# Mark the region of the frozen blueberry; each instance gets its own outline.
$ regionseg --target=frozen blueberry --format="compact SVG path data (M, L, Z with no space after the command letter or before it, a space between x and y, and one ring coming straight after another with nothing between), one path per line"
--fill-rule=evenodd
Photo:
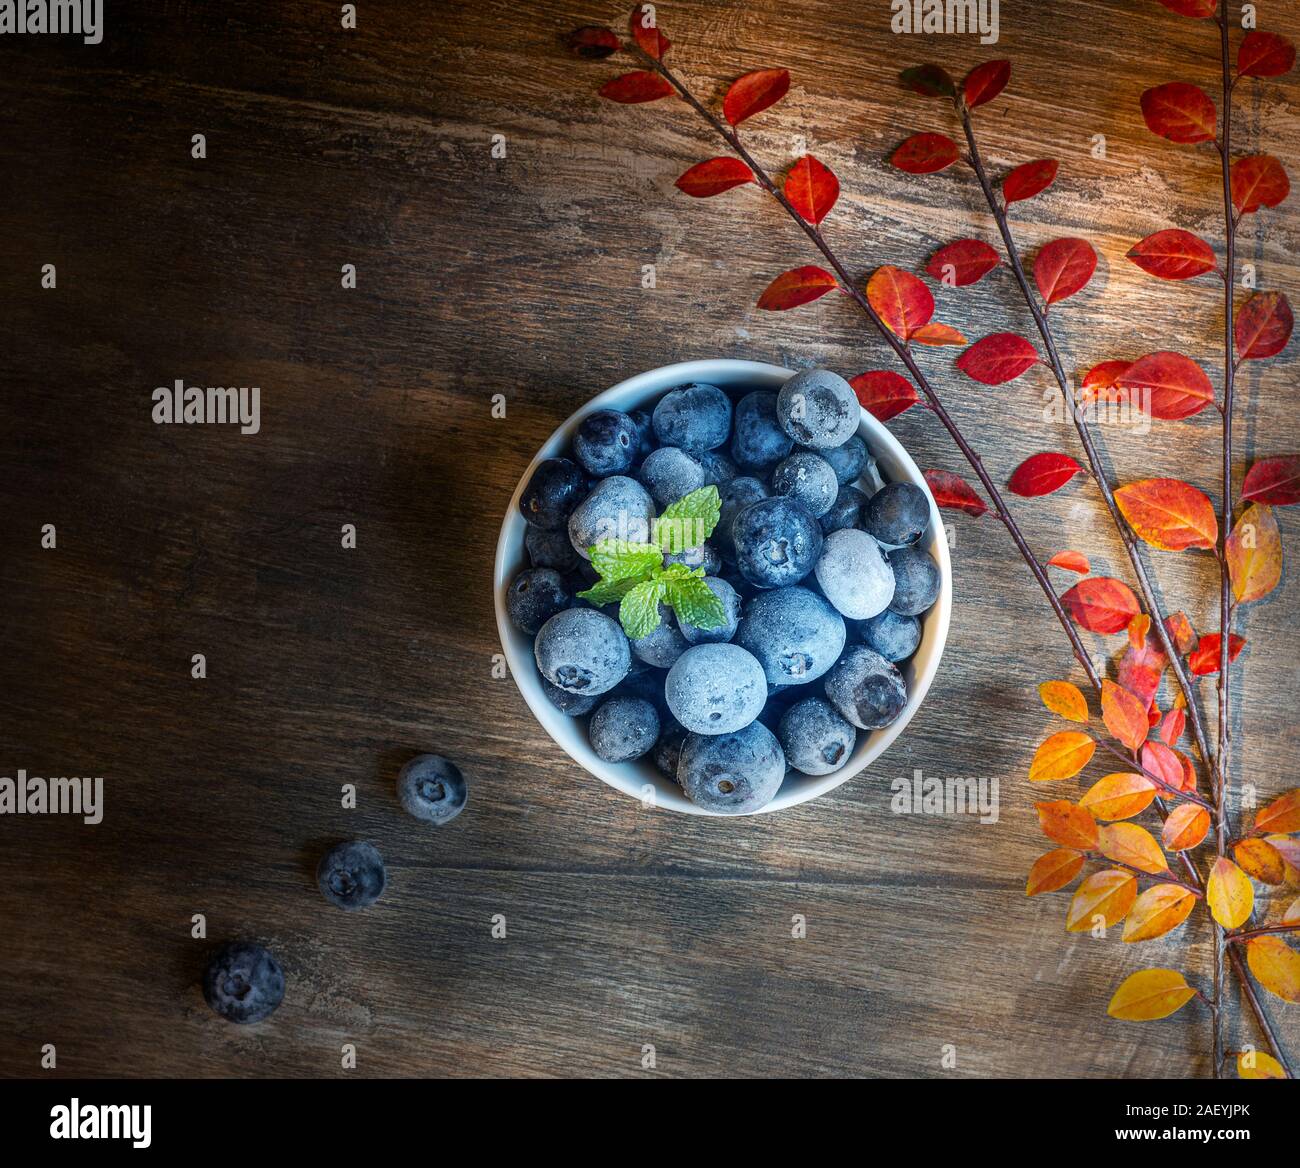
M784 779L786 768L784 756L777 738L760 722L754 722L740 730L719 736L689 734L682 747L678 765L678 780L686 796L698 806L724 814L743 814L757 811L772 800Z
M814 517L820 518L830 509L837 497L839 485L831 465L817 454L800 450L780 462L773 472L772 485L775 494L792 498L804 504Z
M734 543L731 536L732 522L739 512L757 501L770 497L771 493L767 486L755 477L743 476L735 479L720 490L721 507L719 520L712 537L724 562L735 563Z
M655 502L661 510L705 485L704 471L701 464L681 449L665 446L651 452L642 464L637 473L638 480L647 488Z
M776 733L789 764L803 773L816 776L829 774L840 768L850 756L856 743L856 730L820 697L810 697L790 707L781 719Z
M529 525L525 532L525 546L531 566L537 568L549 568L563 573L572 572L585 562L574 548L566 529L547 531Z
M722 565L721 556L713 545L706 543L697 547L678 552L665 554L663 563L665 567L675 563L682 564L692 570L703 568L706 576L715 576L721 571Z
M386 886L386 872L381 855L373 845L362 841L349 841L338 844L323 856L317 867L317 879L321 892L329 902L343 909L352 910L367 907L378 899Z
M734 431L731 446L731 454L738 466L748 470L767 469L789 455L793 446L793 441L777 422L777 393L768 391L755 391L742 398L735 408Z
M574 694L559 688L543 677L539 679L545 695L560 712L572 717L579 717L590 713L600 700L600 695Z
M638 409L629 412L629 416L633 421L637 429L638 437L637 462L643 460L655 447L656 443L651 414L648 410Z
M649 542L651 520L656 516L654 502L643 486L633 478L615 474L600 481L572 513L568 521L568 531L573 547L583 559L589 559L589 548L602 540L622 539L637 543Z
M875 616L889 606L895 590L894 574L875 540L866 532L856 529L843 529L826 536L821 556L816 565L816 579L826 597L843 616L859 621Z
M852 724L863 729L874 729L886 727L897 718L906 705L907 695L904 679L895 666L875 651L864 646L851 648L827 675L824 688L828 700L838 713Z
M667 709L664 693L665 670L654 668L634 658L633 668L620 684L607 697L636 698L650 702L660 714L661 718L666 715Z
M761 592L745 603L736 642L758 659L768 683L773 686L796 686L815 680L832 667L844 648L846 631L843 619L825 599L805 587L793 586Z
M627 414L616 410L604 409L595 411L583 418L573 441L574 453L579 463L593 476L621 475L632 467L640 450L640 435L635 421Z
M730 642L737 631L741 608L741 600L733 587L726 581L718 577L706 576L704 581L717 598L722 602L725 612L725 622L721 627L706 629L697 627L678 616L678 626L686 641L692 644Z
M731 537L734 542L737 568L745 578L759 587L774 588L797 583L810 573L822 552L823 535L817 520L807 508L794 499L779 496L758 501L737 514L732 524Z
M732 406L725 393L716 386L702 383L692 383L670 391L656 405L653 415L654 430L662 445L678 447L689 452L699 452L716 449L726 442L731 430Z
M234 1023L247 1024L264 1020L279 1006L284 996L285 982L283 971L273 955L260 944L238 941L225 943L212 955L203 976L202 990L205 1001L221 1017Z
M829 370L811 369L796 374L784 384L778 396L777 415L781 428L797 443L820 450L841 446L856 433L860 419L860 406L852 387L842 378Z
M543 625L534 644L534 654L542 676L556 686L573 694L596 695L606 693L622 680L630 668L631 652L627 638L618 622L603 612L590 608L571 608L557 614Z
M844 486L856 482L862 474L871 460L865 442L856 433L840 446L819 451L820 455L830 464L834 471L839 485Z
M646 636L631 642L632 652L638 659L655 668L666 669L671 667L688 647L688 643L679 629L672 609L662 602L659 606L659 624Z
M868 496L854 485L840 486L835 501L831 507L819 520L824 534L857 526L861 519L862 509L868 501Z
M739 473L734 462L719 450L703 451L696 457L704 473L704 485L712 485L721 487L735 479Z
M563 530L569 516L587 492L586 479L579 467L568 459L553 458L542 461L533 473L520 499L519 505L521 513L530 526L545 531Z
M660 719L654 705L644 699L629 697L614 697L605 701L592 715L588 729L590 743L596 755L604 761L612 763L626 762L644 756L654 747L660 732Z
M665 694L669 709L677 720L691 732L708 735L724 734L743 728L755 719L766 701L767 689L762 667L752 654L732 643L692 645L677 661L669 672L665 684Z
M397 790L399 801L404 810L413 817L432 824L441 825L451 821L464 809L467 799L467 785L459 768L447 758L434 754L424 754L412 758L402 767L397 779Z
M681 750L688 732L669 714L665 719L661 719L662 725L660 737L653 749L651 757L654 764L661 774L676 783L678 767Z
M936 601L940 588L940 575L938 567L926 550L914 547L903 547L888 553L888 561L894 573L896 584L894 595L889 605L896 613L906 616L917 616L928 610Z
M893 547L911 545L921 538L929 524L930 518L929 502L924 492L914 484L906 482L893 482L887 484L872 497L864 510L863 527L882 544Z
M507 610L512 623L527 635L534 635L550 617L572 605L573 597L560 574L553 569L536 568L523 571L513 580L507 592Z
M917 617L900 615L889 609L862 623L860 634L863 642L886 659L896 663L912 656L919 645L922 633L921 624Z

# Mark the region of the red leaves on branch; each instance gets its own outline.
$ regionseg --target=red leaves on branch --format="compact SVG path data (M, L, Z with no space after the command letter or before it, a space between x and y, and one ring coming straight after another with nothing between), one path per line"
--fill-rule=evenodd
M1125 396L1125 391L1116 386L1117 380L1130 367L1131 362L1119 360L1111 360L1102 362L1091 368L1083 378L1081 385L1080 401L1084 404L1098 400L1121 401Z
M1116 380L1116 386L1154 418L1162 420L1179 420L1195 415L1214 401L1214 392L1208 377L1202 368L1189 358L1176 352L1162 351L1146 355L1130 365Z
M1081 575L1088 575L1091 570L1090 563L1086 556L1076 551L1063 551L1052 556L1047 562L1049 566L1054 566Z
M937 281L947 286L960 287L976 283L1000 263L998 252L985 242L974 239L962 239L947 245L932 255L925 270Z
M675 181L675 186L689 196L699 198L710 197L745 184L755 182L755 177L749 167L739 159L728 156L721 156L693 165Z
M1062 603L1076 623L1089 631L1107 635L1125 631L1133 617L1140 611L1137 599L1130 587L1120 580L1108 577L1089 577L1079 582L1060 597Z
M907 410L919 401L915 387L904 377L894 371L882 370L862 373L848 380L861 405L879 421L885 422Z
M1242 500L1278 506L1300 503L1300 456L1290 455L1261 461L1254 464L1246 474L1242 490Z
M983 515L988 509L986 504L961 477L948 471L926 470L924 476L939 508L961 511L976 517Z
M574 30L567 35L566 42L571 52L585 59L603 59L620 50L622 46L618 36L609 28L598 26L585 26Z
M955 85L950 75L941 66L927 64L904 69L899 76L904 86L924 96L953 96L955 92Z
M1217 268L1216 255L1209 244L1191 232L1175 228L1160 231L1143 239L1128 251L1127 257L1146 272L1163 279L1178 280L1190 279Z
M1033 272L1036 284L1047 307L1082 290L1091 279L1098 262L1096 252L1087 241L1079 238L1063 238L1048 243L1041 248L1035 260Z
M927 174L939 172L958 160L959 152L956 142L942 134L928 132L914 135L903 142L892 155L891 162L897 168L911 174Z
M1215 15L1217 8L1217 0L1158 0L1161 4L1170 10L1181 15L1198 19L1204 19Z
M957 368L978 382L988 385L999 385L1018 377L1039 361L1039 356L1033 345L1024 338L1012 333L994 333L975 343L956 362Z
M1065 454L1049 452L1043 452L1030 457L1020 464L1010 477L1008 487L1014 493L1023 497L1037 497L1049 494L1059 489L1077 474L1084 473L1082 467L1076 460Z
M1219 672L1221 649L1221 633L1202 635L1195 650L1188 657L1188 665L1192 675L1203 676ZM1245 638L1231 633L1229 640L1229 662L1235 661L1245 644Z
M760 296L758 303L760 309L773 311L790 309L813 301L839 286L836 278L830 273L815 265L806 265L787 271L776 278Z
M1290 71L1296 61L1296 50L1294 44L1286 38L1279 35L1258 30L1248 31L1240 44L1237 57L1237 71L1239 75L1262 78L1280 76Z
M995 60L979 65L972 69L963 82L963 99L968 109L974 109L996 98L1003 90L1008 83L1011 71L1011 62L1007 60Z
M649 56L659 61L672 45L657 27L654 7L650 5L638 4L633 10L629 19L629 29L638 46Z
M869 304L890 330L903 340L907 340L933 317L935 306L933 295L921 279L896 267L885 265L875 271L868 282L866 291Z
M1006 204L1029 199L1047 189L1055 180L1059 166L1057 160L1036 160L1017 167L1010 172L1003 181L1003 197Z
M1239 214L1255 212L1262 207L1274 207L1286 198L1290 189L1289 179L1280 161L1271 155L1255 155L1237 159L1231 166L1230 183L1232 201Z
M804 220L815 225L820 223L835 205L840 192L840 185L834 173L812 155L804 155L794 163L786 177L784 191L786 198Z
M1143 541L1160 550L1181 551L1191 548L1212 550L1217 543L1218 525L1213 505L1204 493L1183 481L1170 478L1155 478L1138 481L1118 488L1114 493L1116 503L1132 529Z
M1141 109L1148 128L1154 133L1176 143L1187 144L1213 140L1216 136L1217 110L1211 98L1199 87L1185 82L1171 82L1145 90L1140 99Z
M1261 359L1274 356L1286 346L1293 329L1293 314L1287 298L1280 292L1266 292L1253 295L1236 317L1234 330L1237 353L1241 359Z
M730 125L735 126L781 100L788 92L790 81L789 71L784 69L770 69L751 72L733 82L724 98L723 107L724 117Z
M643 70L624 74L605 83L598 92L601 97L623 104L637 104L653 101L671 95L675 92L671 84L656 72Z

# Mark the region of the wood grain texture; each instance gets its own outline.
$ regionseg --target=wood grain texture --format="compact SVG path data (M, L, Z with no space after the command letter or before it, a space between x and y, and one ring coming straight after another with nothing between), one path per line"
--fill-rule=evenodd
M631 373L685 358L730 356L855 372L888 365L885 347L837 297L789 314L760 314L753 303L773 274L811 259L806 242L755 189L687 201L670 184L686 166L719 151L680 102L617 108L593 96L616 65L572 61L558 37L579 23L624 21L620 5L367 2L349 34L330 5L174 2L111 7L103 46L18 37L0 41L4 355L0 363L1 774L103 774L107 815L98 828L55 817L1 821L0 1074L35 1075L48 1042L64 1075L336 1075L348 1041L364 1075L639 1075L650 1043L661 1075L1132 1076L1207 1074L1208 1021L1200 1005L1145 1027L1106 1019L1109 993L1134 968L1172 963L1208 985L1209 932L1199 923L1143 947L1063 933L1064 895L1026 901L1023 875L1043 848L1024 771L1048 723L1035 684L1080 672L1004 534L993 523L956 520L954 625L940 676L909 731L868 774L789 814L728 823L651 813L579 771L539 730L511 681L491 678L495 638L489 582L496 527L519 473L550 430L597 392ZM844 185L826 233L862 275L886 260L914 270L944 241L994 231L968 172L907 179L883 160L909 132L958 129L945 109L897 87L900 65L940 58L956 73L994 54L1014 60L1010 90L977 116L991 171L1046 155L1063 162L1057 185L1012 216L1026 252L1057 235L1085 235L1102 255L1089 290L1052 310L1070 369L1168 346L1194 354L1216 375L1222 304L1214 283L1159 284L1122 258L1135 239L1175 223L1221 243L1217 156L1152 138L1141 124L1137 95L1167 78L1216 84L1214 30L1143 0L1004 0L996 49L968 37L893 37L885 2L663 4L677 68L712 101L740 71L781 64L795 75L790 97L747 127L747 142L778 171L805 140ZM1235 773L1266 793L1294 785L1300 704L1290 681L1300 649L1294 586L1245 613ZM1077 450L1045 369L991 391L953 372L951 350L922 361L999 479L1038 449ZM191 914L206 913L210 938L253 936L275 947L290 978L285 1006L264 1026L234 1029L205 1009L196 985L208 946L189 938ZM1109 427L1103 442L1116 479L1179 474L1217 494L1218 429L1210 413L1147 437ZM1070 546L1124 577L1123 551L1086 481L1017 510L1043 557ZM1299 447L1294 346L1239 381L1241 458ZM262 432L152 424L150 392L172 381L262 387ZM311 875L321 848L348 835L374 840L390 863L391 890L373 910L348 916L324 904ZM468 812L434 833L402 815L391 792L397 766L421 749L458 759L472 786ZM891 815L889 784L915 771L999 779L1001 822ZM1239 87L1233 141L1300 170L1295 78ZM941 317L971 336L1032 326L1005 267L973 289L938 291ZM1300 230L1294 202L1247 220L1239 242L1264 287L1295 290ZM1212 629L1216 590L1211 560L1150 556L1166 600ZM965 470L940 427L918 409L890 424L921 466ZM1266 1006L1300 1058L1300 1015L1271 998ZM1294 32L1300 5L1270 0L1264 26ZM1234 1006L1228 1047L1258 1040ZM359 810L340 808L341 784L359 787ZM340 288L341 264L357 264L358 290ZM39 266L53 262L59 287L40 290ZM39 548L44 523L58 526L57 551ZM341 524L357 524L358 548L340 548ZM207 680L189 678L195 652L207 654ZM190 135L202 132L209 157L190 158Z

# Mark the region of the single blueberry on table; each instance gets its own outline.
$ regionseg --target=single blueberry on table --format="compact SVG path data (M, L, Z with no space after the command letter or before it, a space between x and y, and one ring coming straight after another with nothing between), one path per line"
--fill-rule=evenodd
M924 491L914 484L906 482L893 482L887 484L871 498L863 514L863 527L882 544L891 547L912 545L920 539L930 523L929 502Z
M732 418L732 405L724 392L716 386L703 383L692 383L670 391L657 404L653 413L654 429L662 445L677 447L692 453L716 449L726 442L730 434Z
M845 645L846 630L843 618L825 599L805 587L790 586L781 589L760 592L745 603L736 643L757 657L769 686L798 686L812 681L826 673L838 659Z
M321 892L330 903L347 910L361 909L374 903L386 887L386 871L380 852L372 845L363 841L348 841L336 845L321 858L317 870L317 881Z
M555 615L540 629L534 644L534 654L541 675L553 684L571 693L583 695L599 695L607 692L626 677L631 664L631 651L627 637L618 622L602 611L590 608L571 608Z
M535 635L544 623L557 613L573 605L573 597L560 573L553 569L535 568L526 570L517 575L507 590L507 610L512 623L521 631L530 636Z
M579 463L593 476L620 475L631 469L639 454L641 438L635 421L627 414L616 410L604 409L592 412L581 420L573 442L574 453Z
M861 408L852 387L845 380L829 370L811 369L796 374L784 384L778 395L777 416L781 429L798 444L820 450L841 446L855 434L859 425Z
M726 581L716 576L705 576L704 582L722 604L724 609L724 624L716 628L698 628L679 615L677 619L678 626L687 642L691 644L730 642L734 638L739 622L741 609L741 600L735 589Z
M856 743L856 730L821 697L809 697L790 707L780 721L776 734L789 764L805 774L816 776L829 774L841 768L851 755Z
M592 715L588 728L589 739L595 754L605 762L618 763L640 758L652 750L660 735L660 718L653 704L641 698L615 696L603 702Z
M832 532L858 526L861 519L862 510L868 500L868 496L856 486L848 485L840 487L835 500L831 507L819 520L824 534L828 535Z
M772 495L770 489L758 479L750 476L741 476L720 489L720 517L712 537L724 562L735 563L735 549L732 537L732 524L736 515L749 506Z
M538 465L520 498L519 507L524 518L531 527L546 531L563 530L572 511L587 493L586 479L579 467L568 459L553 458L545 460Z
M718 737L689 733L682 747L678 764L678 781L687 797L698 806L723 814L745 814L757 811L769 803L779 789L786 773L786 761L777 737L758 721L739 730Z
M588 714L600 701L601 695L574 694L559 688L542 676L540 682L544 694L559 711L571 717L579 717Z
M855 433L842 445L816 452L830 464L840 486L855 483L864 472L871 461L867 447L862 438Z
M791 498L776 496L753 504L738 513L732 523L731 536L734 543L737 568L742 576L758 587L776 588L797 583L812 571L822 551L823 535L818 521L804 505Z
M703 468L697 460L678 448L665 446L650 452L637 472L637 478L646 488L661 511L690 493L706 485Z
M938 598L941 580L938 566L926 550L914 547L903 547L888 553L887 558L896 580L895 592L889 606L894 612L907 616L917 616L928 610Z
M735 479L739 472L733 461L720 451L712 450L699 453L696 457L704 472L704 485L712 485L721 487Z
M837 712L849 722L861 729L876 729L888 726L902 713L907 701L906 683L896 667L874 650L862 646L849 649L825 678L824 689L827 699Z
M731 454L737 465L744 470L759 470L768 469L789 455L793 446L793 440L781 427L777 419L777 393L768 391L755 391L742 398L735 408L734 432L731 444Z
M282 969L272 954L260 944L237 941L224 944L213 954L203 975L202 990L206 1002L219 1016L234 1023L249 1024L264 1020L281 1004L285 989L285 979Z
M663 563L666 568L675 563L684 565L692 570L703 568L706 576L715 576L720 573L722 566L722 559L716 548L712 544L706 543L697 547L689 548L679 552L665 554Z
M670 712L687 730L706 735L719 735L741 729L756 718L766 702L767 688L762 667L752 654L732 643L692 645L677 661L669 672L665 682L665 696Z
M689 643L678 628L673 611L667 604L659 603L659 624L647 635L631 642L632 653L640 660L650 666L662 669L670 668L688 647Z
M574 548L566 528L553 531L546 531L529 525L525 532L525 546L531 566L537 568L549 568L564 573L575 571L585 562Z
M825 537L822 554L816 565L816 579L826 597L835 608L846 617L856 620L868 619L885 610L890 604L895 592L894 574L875 539L864 531L850 528L834 532Z
M920 621L916 616L904 616L887 609L874 617L862 623L860 634L863 642L886 659L895 663L905 660L914 654L920 643L922 632Z
M572 513L568 521L568 531L573 547L583 559L589 559L589 549L597 543L609 539L621 539L636 543L649 543L651 521L657 514L653 500L641 483L627 476L614 475L601 480Z
M839 487L834 471L828 462L817 454L807 451L798 451L781 461L773 471L772 486L776 495L789 497L805 505L814 517L821 518L835 502Z
M397 791L400 804L406 812L415 818L436 825L442 825L454 819L465 807L467 799L467 784L459 768L445 757L435 754L422 754L411 759L402 768L397 778Z

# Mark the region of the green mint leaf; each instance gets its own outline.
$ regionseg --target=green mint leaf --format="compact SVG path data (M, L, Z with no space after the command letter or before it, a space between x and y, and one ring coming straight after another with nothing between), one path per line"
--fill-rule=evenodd
M588 601L596 607L603 607L612 603L620 602L627 593L641 581L636 577L628 577L617 581L605 580L600 581L587 590L577 593L577 596Z
M653 541L666 552L677 553L702 545L712 533L720 518L720 496L716 486L710 485L692 492L670 505L654 523Z
M704 576L704 568L692 569L683 563L673 563L662 569L659 575L663 580L670 580L695 576Z
M660 623L659 605L662 597L663 585L659 579L648 579L635 584L622 599L619 611L619 618L626 635L632 640L638 640L650 634Z
M642 544L621 540L603 540L589 549L590 563L604 580L620 580L631 577L640 580L662 564L662 552L656 544Z
M699 629L715 629L726 625L726 612L724 604L712 591L702 576L691 575L669 578L666 585L666 600L673 608L680 619Z

